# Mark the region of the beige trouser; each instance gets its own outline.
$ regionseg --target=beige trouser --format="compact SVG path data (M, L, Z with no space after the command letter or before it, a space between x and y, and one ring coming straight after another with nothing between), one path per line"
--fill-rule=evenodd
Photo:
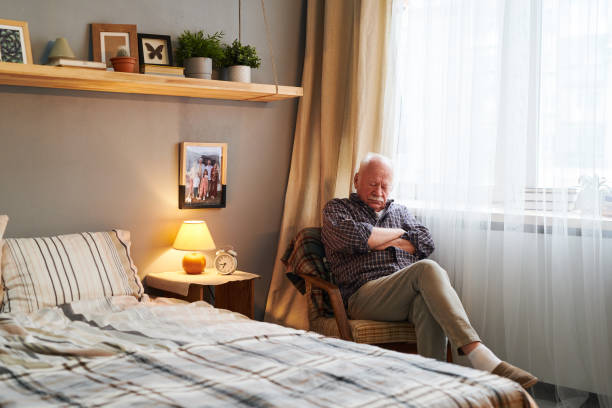
M392 274L366 283L348 299L348 315L353 319L388 321L409 321L414 324L417 338L417 351L424 356L445 360L446 334L454 346L459 347L481 339L471 325L461 302L451 285L445 270L432 260L422 260Z

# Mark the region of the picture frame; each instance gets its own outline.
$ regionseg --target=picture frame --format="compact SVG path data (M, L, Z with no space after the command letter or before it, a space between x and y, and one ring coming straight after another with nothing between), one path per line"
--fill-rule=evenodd
M137 33L138 45L139 65L150 64L150 65L173 66L173 57L171 41L171 37L167 35Z
M118 48L123 46L127 48L130 56L139 59L137 32L137 26L130 24L113 24L91 23L91 40L93 56L93 60L106 63L107 67L111 67L110 59L116 55ZM135 63L134 68L135 73L139 73L139 67Z
M180 142L179 147L179 209L206 208L225 208L226 204L227 182L227 143L210 143Z
M0 61L5 62L33 64L31 46L28 23L23 21L0 19Z

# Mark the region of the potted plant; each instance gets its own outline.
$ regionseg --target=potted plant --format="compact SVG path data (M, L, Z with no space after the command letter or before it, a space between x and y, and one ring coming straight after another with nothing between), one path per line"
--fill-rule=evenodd
M136 58L129 56L129 52L127 51L126 47L119 47L116 56L110 59L112 64L115 71L120 72L128 72L133 73L135 68Z
M223 66L228 67L228 81L245 82L251 82L251 68L260 68L261 60L257 55L256 49L254 47L247 45L242 45L239 40L235 40L231 45L227 45L224 49Z
M223 50L221 44L221 39L223 35L221 31L211 34L205 36L201 30L193 33L187 30L178 38L177 61L180 66L184 66L184 75L188 77L206 79L211 79L212 69L213 63L218 66L223 57Z

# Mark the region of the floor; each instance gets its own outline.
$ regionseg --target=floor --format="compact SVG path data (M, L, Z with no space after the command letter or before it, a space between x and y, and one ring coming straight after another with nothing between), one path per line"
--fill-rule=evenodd
M596 394L565 388L558 390L555 385L543 382L540 382L530 390L530 393L540 408L586 408L598 408L602 407ZM558 395L562 392L562 398Z

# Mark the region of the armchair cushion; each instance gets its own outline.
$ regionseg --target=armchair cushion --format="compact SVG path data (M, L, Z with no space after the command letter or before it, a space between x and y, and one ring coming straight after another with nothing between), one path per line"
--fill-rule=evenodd
M304 279L297 275L299 273L314 276L333 283L332 277L326 263L324 246L321 241L321 228L303 228L290 243L281 259L287 270L286 275L300 293L306 294L306 285ZM316 309L319 316L330 317L334 315L328 295L323 291L317 288L312 288L312 304Z
M416 338L415 327L410 323L404 321L398 322L389 322L365 320L350 320L348 321L354 341L358 343L373 344L396 343L416 343ZM334 318L320 317L310 321L310 330L311 330L329 337L343 338L340 334L337 322Z

